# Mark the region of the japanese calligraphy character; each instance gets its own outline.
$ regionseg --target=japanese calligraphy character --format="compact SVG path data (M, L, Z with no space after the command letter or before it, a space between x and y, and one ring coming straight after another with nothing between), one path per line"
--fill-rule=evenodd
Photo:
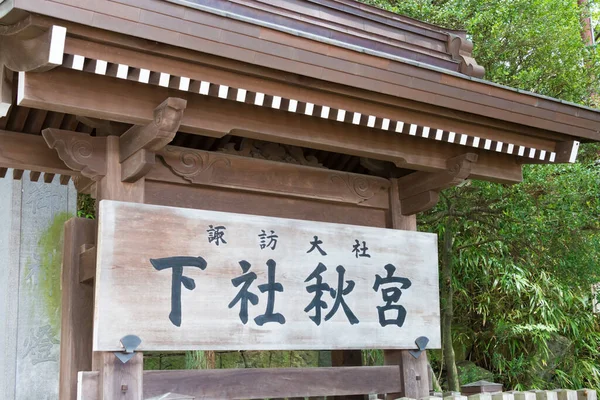
M227 244L227 243L224 238L226 227L222 226L219 226L213 227L213 225L209 225L209 229L207 230L208 234L208 239L209 243L215 242L215 244L219 247L220 243Z
M307 251L307 253L311 253L313 250L317 249L320 253L323 256L327 255L327 253L321 249L320 245L324 243L320 240L319 240L318 236L314 236L314 240L311 242L309 243L313 246Z
M255 319L255 323L260 326L261 326L269 322L277 322L280 324L284 324L286 320L282 314L278 313L273 313L275 297L275 292L283 292L283 287L280 283L276 283L275 280L276 262L270 258L267 262L268 270L268 283L257 286L262 293L268 292L267 306L265 314L257 316Z
M353 325L360 322L350 309L346 303L343 297L351 293L355 286L355 282L351 280L346 281L347 285L344 290L344 276L346 271L343 266L339 265L336 269L338 273L338 287L337 291L333 289L330 290L330 294L335 300L334 304L332 308L329 313L325 317L325 321L327 321L333 317L341 305L344 312L349 321Z
M174 325L180 327L182 320L181 293L181 288L182 284L187 290L194 290L196 286L193 279L183 275L183 271L184 267L194 267L203 270L207 267L206 261L201 257L174 256L166 258L154 259L150 259L151 264L156 270L160 271L165 269L172 268L171 308L169 318Z
M278 234L277 236L273 230L270 231L270 235L269 235L264 231L266 230L261 230L262 233L258 235L260 239L260 247L261 249L270 248L273 250L275 250L277 244Z
M315 279L317 284L309 285L306 289L308 293L315 293L314 298L304 310L307 313L314 309L315 309L315 315L308 317L318 326L321 322L321 315L322 309L329 308L326 302L322 300L322 296L325 291L330 292L331 288L327 283L323 283L323 277L320 275L327 270L326 266L320 262L316 269L306 278L305 283Z
M246 324L248 320L248 301L253 305L258 305L258 296L248 290L253 281L257 279L257 275L253 272L248 273L251 266L247 261L243 260L239 262L244 274L231 280L234 286L238 288L243 282L243 286L233 300L229 303L228 308L233 308L240 301L240 308L239 317L243 324Z
M30 331L29 336L26 338L24 343L25 351L22 357L25 358L30 357L32 365L48 362L57 362L58 357L53 350L60 342L55 336L50 325L46 325L34 330Z
M355 242L356 242L353 246L353 250L351 251L355 253L356 258L362 257L366 257L370 258L372 256L366 253L369 248L366 245L365 241L362 242L362 248L360 242L356 238Z
M397 277L393 277L396 267L391 264L387 264L385 268L387 272L387 276L383 279L380 275L376 275L375 283L373 289L377 292L382 285L394 283L400 284L400 287L388 287L382 289L382 299L386 302L385 306L378 306L379 320L381 327L394 324L401 328L404 324L407 312L405 308L401 305L393 304L398 302L402 294L401 290L410 288L412 284L410 280L406 278ZM386 318L386 311L390 311L391 310L396 312L395 318Z

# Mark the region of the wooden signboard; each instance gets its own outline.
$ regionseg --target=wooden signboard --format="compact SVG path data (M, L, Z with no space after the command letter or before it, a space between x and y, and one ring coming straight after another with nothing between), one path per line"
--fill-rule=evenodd
M437 238L434 234L226 213L109 201L103 200L100 205L94 336L94 351L121 351L120 339L127 335L138 335L142 341L139 351L200 350L351 349L379 348L392 349L415 349L415 339L422 336L429 338L428 348L440 348L440 333L437 252Z

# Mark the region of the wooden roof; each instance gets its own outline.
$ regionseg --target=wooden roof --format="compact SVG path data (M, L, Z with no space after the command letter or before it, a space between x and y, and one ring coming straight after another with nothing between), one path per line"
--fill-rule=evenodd
M18 56L5 56L2 62L5 67L2 103L11 107L9 118L0 119L0 127L8 131L36 133L59 115L80 122L71 130L95 133L96 124L145 124L152 120L153 109L167 97L180 97L188 101L176 142L182 146L215 149L239 142L244 138L297 146L326 166L365 173L364 166L383 174L446 170L448 160L470 152L478 158L470 177L511 183L521 180L521 164L573 161L579 141L600 141L600 115L596 110L501 86L476 78L484 72L471 55L472 45L462 32L454 32L377 9L351 0L226 0L110 0L94 2L83 0L5 0L0 3L0 22L7 25L1 33L0 50L13 49ZM44 44L48 50L60 48L60 62L48 62Z

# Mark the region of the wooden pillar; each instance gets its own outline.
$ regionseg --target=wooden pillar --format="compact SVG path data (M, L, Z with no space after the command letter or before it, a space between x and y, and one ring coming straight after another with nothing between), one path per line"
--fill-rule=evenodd
M93 285L80 282L80 256L82 246L96 243L96 221L82 218L72 218L65 223L62 275L61 280L62 294L60 364L60 370L59 399L64 400L75 400L77 396L77 375L79 371L90 371L92 366L92 346L93 324L94 292Z
M385 365L399 365L399 370L400 378L402 385L402 392L387 394L386 399L390 400L402 397L417 399L429 396L429 379L427 355L425 351L421 354L419 358L415 358L406 350L386 350L384 353L384 361ZM391 179L392 186L390 192L390 228L415 231L417 230L416 215L404 216L401 212L401 207L398 179Z
M343 367L358 366L362 366L362 351L358 350L335 350L331 351L332 367ZM346 396L335 396L332 398L339 400L363 400L367 397L363 395L348 395Z
M98 381L99 400L113 400L117 399L128 400L143 400L143 353L137 353L128 363L124 364L111 352L95 352L92 369L99 372ZM106 200L114 200L144 203L144 177L133 183L122 182L119 144L119 136L108 136L106 140L106 174L97 182L97 201Z

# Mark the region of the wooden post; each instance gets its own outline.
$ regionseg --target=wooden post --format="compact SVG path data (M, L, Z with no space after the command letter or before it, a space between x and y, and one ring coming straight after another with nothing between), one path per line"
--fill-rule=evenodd
M124 399L131 400L143 400L143 353L137 353L128 363L124 364L111 352L96 352L93 358L93 370L99 372L98 387L98 400L107 400ZM134 183L122 182L119 142L119 136L107 136L106 141L106 174L97 184L97 202L105 199L144 203L144 185L145 181L143 177ZM135 335L136 331L130 333Z
M343 367L358 366L362 366L362 351L358 350L335 350L331 351L332 365L334 367ZM365 399L365 395L349 395L345 396L336 396L332 398L340 400L361 400Z
M425 351L418 358L414 358L409 351L403 350L388 350L384 352L384 361L385 365L398 365L402 387L402 393L388 393L386 399L390 400L402 397L417 399L428 397L429 393L429 379L427 355ZM417 230L416 219L416 215L403 216L401 210L399 187L397 179L391 179L390 198L390 228L415 231Z
M80 251L81 247L96 242L96 221L82 218L72 218L65 223L62 275L61 279L62 295L61 335L60 358L60 374L59 397L63 400L75 400L77 396L77 375L79 371L90 371L92 366L92 346L93 324L94 292L93 285L80 283L79 268Z

